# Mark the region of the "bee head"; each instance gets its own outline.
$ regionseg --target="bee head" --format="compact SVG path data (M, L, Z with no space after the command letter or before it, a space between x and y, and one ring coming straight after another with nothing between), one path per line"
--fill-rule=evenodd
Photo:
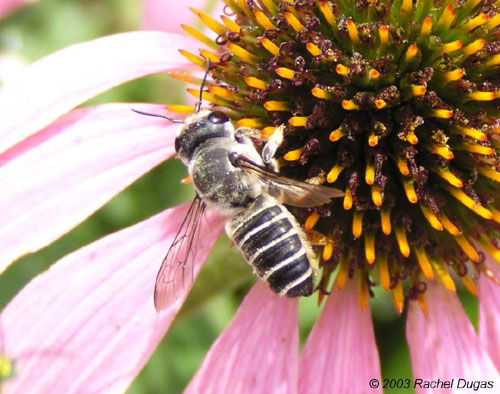
M175 141L175 149L183 161L189 162L197 148L202 144L213 138L234 138L234 128L228 116L222 112L218 111L213 111L203 110L187 118L183 125L180 129Z

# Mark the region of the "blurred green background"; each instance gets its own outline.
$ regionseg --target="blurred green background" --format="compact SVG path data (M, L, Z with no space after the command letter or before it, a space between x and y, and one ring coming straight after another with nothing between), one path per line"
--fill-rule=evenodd
M180 393L200 365L210 346L230 321L242 299L255 280L250 269L224 236L213 251L184 307L157 351L129 389L129 394ZM0 22L0 56L15 65L28 64L56 50L72 44L114 33L139 29L141 19L141 0L43 0L11 14ZM13 296L33 277L70 252L105 235L138 222L165 209L191 199L193 194L190 186L183 186L178 183L186 174L184 166L176 160L169 160L136 182L71 232L41 251L23 258L0 277L0 308L4 307ZM396 314L388 295L378 292L372 302L372 310L384 378L412 378L408 350L404 335L404 318ZM183 85L164 76L158 75L141 79L121 86L94 99L85 105L107 102L133 102L184 103ZM320 312L316 304L316 297L300 300L300 334L302 344ZM473 322L477 323L477 302L466 293L461 292L462 299ZM390 389L386 393L408 392L408 390ZM207 9L213 7L216 0L212 0ZM165 0L165 8L167 13L169 0Z

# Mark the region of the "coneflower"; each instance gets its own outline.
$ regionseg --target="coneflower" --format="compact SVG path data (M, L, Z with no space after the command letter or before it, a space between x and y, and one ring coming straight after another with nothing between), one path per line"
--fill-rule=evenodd
M329 291L332 273L338 287L342 289L348 277L357 276L362 303L366 305L371 287L379 282L385 290L391 290L396 309L401 313L404 305L404 284L409 283L405 293L425 306L426 281L438 277L449 290L455 290L454 273L472 293L477 294L474 279L479 272L491 278L478 246L499 259L498 247L500 174L498 170L500 79L499 6L491 1L446 2L437 8L432 1L319 1L225 0L225 15L218 21L196 9L192 10L215 35L213 39L188 26L183 26L186 32L205 44L199 55L181 50L185 57L202 68L210 58L213 82L203 94L205 100L227 111L239 127L260 128L265 139L279 125L285 124L285 140L279 152L282 173L289 177L339 188L345 192L344 198L314 209L297 209L293 211L310 235L312 242L321 246L322 267L319 296ZM187 90L196 97L198 88Z

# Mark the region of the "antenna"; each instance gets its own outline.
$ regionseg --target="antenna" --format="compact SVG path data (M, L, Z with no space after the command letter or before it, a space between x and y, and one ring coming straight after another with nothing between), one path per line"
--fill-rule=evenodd
M207 79L209 71L210 71L211 61L210 59L207 59L207 63L205 73L200 86L199 96L199 100L195 107L195 111L197 114L200 110L202 104L203 98L202 99L203 94L203 90L205 86Z
M145 112L134 109L130 109L134 112L143 115L154 117L162 118L170 121L174 123L184 123L184 121L178 119L174 119L166 116L164 115L157 114Z
M195 112L197 113L200 111L203 99L203 90L205 86L210 69L211 64L211 60L207 58L207 63L204 75L200 87L199 95L199 99L195 106ZM134 112L143 115L165 119L170 121L174 123L184 123L184 120L175 119L168 117L164 115L157 114L145 112L134 109L130 109Z

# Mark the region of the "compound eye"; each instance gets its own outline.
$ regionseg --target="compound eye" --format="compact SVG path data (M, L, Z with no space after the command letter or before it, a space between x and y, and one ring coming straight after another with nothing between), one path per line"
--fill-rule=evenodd
M227 122L230 120L228 116L224 113L219 111L214 111L209 114L208 119L211 123L215 124L219 124Z

